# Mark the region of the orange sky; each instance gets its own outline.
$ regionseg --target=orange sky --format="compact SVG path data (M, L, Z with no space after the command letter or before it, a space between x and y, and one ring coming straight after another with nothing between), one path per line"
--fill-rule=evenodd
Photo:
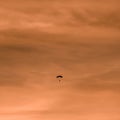
M52 1L44 0L1 0L0 3L0 120L74 120L120 120L120 67L120 15L119 0L50 0ZM60 84L55 77L59 74L63 74L64 78Z

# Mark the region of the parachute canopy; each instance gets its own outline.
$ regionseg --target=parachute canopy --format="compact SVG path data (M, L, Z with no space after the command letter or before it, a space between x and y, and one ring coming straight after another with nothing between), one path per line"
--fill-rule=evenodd
M55 77L57 78L63 78L63 76L62 75L58 75L58 76Z

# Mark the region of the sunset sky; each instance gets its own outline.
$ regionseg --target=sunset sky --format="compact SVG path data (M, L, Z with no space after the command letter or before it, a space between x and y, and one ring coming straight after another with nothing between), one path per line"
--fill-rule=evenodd
M0 0L0 120L120 120L120 0ZM55 77L61 73L64 77L60 83Z

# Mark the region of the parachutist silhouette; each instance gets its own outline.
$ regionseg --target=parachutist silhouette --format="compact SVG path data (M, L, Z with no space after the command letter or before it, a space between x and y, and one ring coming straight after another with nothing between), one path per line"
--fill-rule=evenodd
M60 78L59 81L60 82L61 82L61 78L63 78L63 76L62 75L58 75L57 77L56 75L56 78Z

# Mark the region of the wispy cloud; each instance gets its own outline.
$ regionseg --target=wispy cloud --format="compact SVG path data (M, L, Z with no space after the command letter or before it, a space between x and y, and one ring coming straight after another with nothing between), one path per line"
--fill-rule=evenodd
M120 33L119 1L117 0L76 0L54 0L50 1L46 0L17 0L1 0L0 3L1 7L0 8L0 119L3 120L46 120L87 120L119 120L120 104L119 87L120 55L119 57L120 45ZM61 73L64 77L60 84L56 76Z
M92 27L96 29L95 27L103 27L107 29L111 28L118 29L120 28L120 24L119 23L120 19L119 14L119 7L117 3L120 3L117 1L113 2L112 0L108 5L107 1L103 2L99 2L91 1L93 3L88 2L78 1L73 2L72 0L68 5L67 2L60 1L62 2L57 1L51 2L36 1L32 2L33 1L28 2L24 2L16 3L14 0L14 4L10 3L8 4L11 4L11 7L6 4L3 2L1 2L2 6L0 14L1 14L0 27L1 31L3 29L14 29L12 28L21 29L37 29L43 31L51 31L55 32L56 27L58 29L56 32L60 30L68 27L70 29L74 27L81 29L88 26ZM27 7L22 4L29 4ZM39 5L36 4L38 3Z

